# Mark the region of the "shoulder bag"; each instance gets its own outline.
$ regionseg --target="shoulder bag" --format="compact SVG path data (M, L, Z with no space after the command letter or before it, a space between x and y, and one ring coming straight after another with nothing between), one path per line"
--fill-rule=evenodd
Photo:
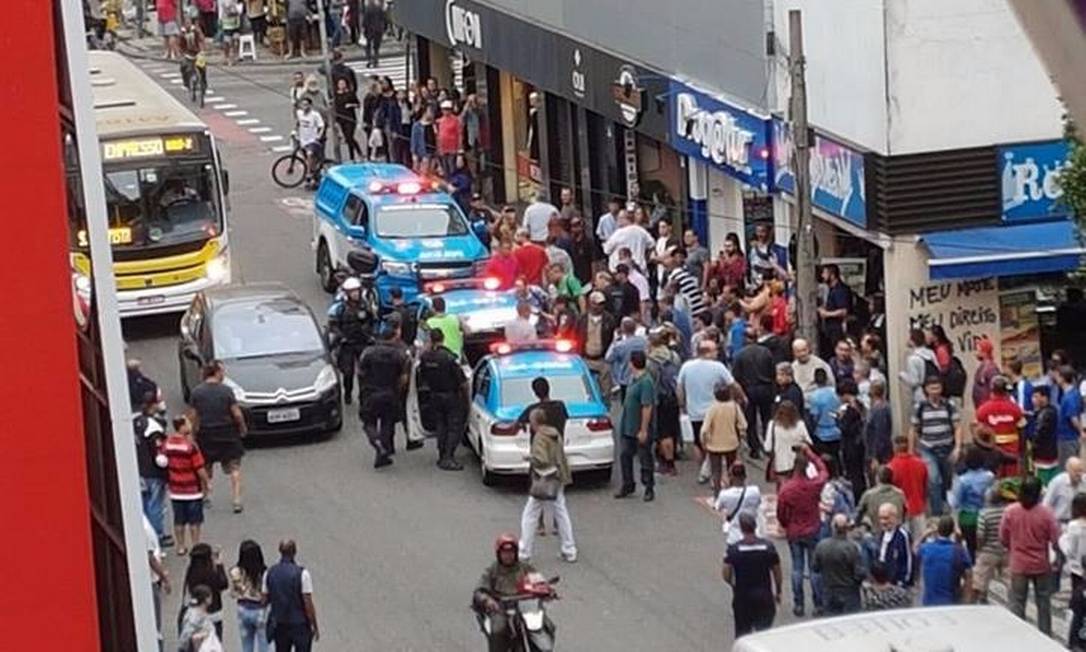
M533 470L532 473L529 495L537 500L546 501L552 501L556 500L561 484L558 475L558 467L550 467L544 471Z
M722 527L726 539L732 526L733 520L741 509L747 492L748 487L745 483L743 487L736 505L726 517Z

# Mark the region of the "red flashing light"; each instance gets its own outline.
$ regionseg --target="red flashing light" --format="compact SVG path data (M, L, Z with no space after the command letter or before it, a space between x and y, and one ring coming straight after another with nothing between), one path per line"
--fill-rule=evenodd
M565 339L559 339L554 342L554 351L561 353L567 353L573 351L573 342L569 340Z
M397 190L397 194L411 195L418 194L421 190L421 183L413 181L398 183Z
M483 282L483 289L488 290L494 291L499 289L501 285L501 280L495 277L486 277Z
M439 294L444 292L446 288L443 283L438 282L427 285L426 288L429 293Z
M367 188L369 193L374 194L379 193L384 189L384 185L380 181L371 181Z
M515 436L519 433L520 428L516 422L499 421L492 424L490 431L493 436Z
M510 354L513 350L512 345L507 342L495 343L497 344L492 345L491 350L494 353L500 355L506 355Z
M766 160L770 159L770 152L768 148L764 147L759 150L758 154L761 159Z

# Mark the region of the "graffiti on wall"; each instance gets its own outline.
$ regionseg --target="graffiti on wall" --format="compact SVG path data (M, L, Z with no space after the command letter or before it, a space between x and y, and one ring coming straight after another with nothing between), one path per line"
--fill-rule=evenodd
M999 303L997 283L995 279L935 283L909 289L909 320L910 328L928 329L934 325L941 325L958 353L973 351L978 340L985 337L998 341L999 327ZM971 361L962 356L963 362L969 367Z

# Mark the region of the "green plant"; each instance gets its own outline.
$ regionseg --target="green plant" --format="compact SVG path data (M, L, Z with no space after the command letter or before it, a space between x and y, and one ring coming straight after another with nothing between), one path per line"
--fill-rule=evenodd
M1065 136L1069 144L1069 154L1066 165L1061 172L1059 181L1063 194L1062 200L1070 209L1078 223L1080 232L1086 231L1086 146L1083 142L1076 126L1069 118L1065 118Z

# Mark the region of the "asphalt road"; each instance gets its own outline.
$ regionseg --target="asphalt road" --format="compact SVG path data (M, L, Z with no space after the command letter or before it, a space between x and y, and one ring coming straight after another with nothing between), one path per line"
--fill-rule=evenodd
M498 533L518 530L526 486L515 482L488 489L481 484L476 459L464 448L458 454L468 467L461 474L438 471L432 442L419 451L400 451L393 466L377 471L353 409L341 434L326 442L280 442L251 449L243 461L245 513L230 514L228 481L217 477L203 539L223 548L226 563L234 563L239 542L251 537L263 545L268 562L275 562L277 541L288 536L298 541L300 562L312 572L322 636L318 650L478 650L485 644L468 609L471 590L484 566L493 559L492 543ZM572 565L559 561L557 536L538 541L535 562L546 574L560 574L562 599L549 607L562 649L606 651L649 650L728 650L732 636L730 593L718 577L722 543L719 519L695 499L708 491L695 484L692 463L686 462L679 478L659 478L656 503L612 499L612 486L576 486L568 497L581 559ZM231 241L235 282L280 281L295 289L320 314L330 299L318 288L310 242L311 226L306 193L282 191L270 181L271 148L286 143L260 138L290 133L290 115L285 98L291 66L212 68L209 85L219 100L200 112L217 137L231 176ZM170 316L127 321L123 327L130 355L141 358L146 372L162 384L172 413L181 409L176 342L177 318ZM239 649L232 600L225 598L226 647ZM176 94L181 86L160 75L173 73L174 66L146 61L146 69ZM177 589L163 608L167 632L172 640L178 601ZM186 562L169 551L168 565L177 587ZM778 621L792 619L786 606ZM248 112L226 117L227 110ZM239 119L260 121L239 126ZM786 562L786 546L778 545Z

